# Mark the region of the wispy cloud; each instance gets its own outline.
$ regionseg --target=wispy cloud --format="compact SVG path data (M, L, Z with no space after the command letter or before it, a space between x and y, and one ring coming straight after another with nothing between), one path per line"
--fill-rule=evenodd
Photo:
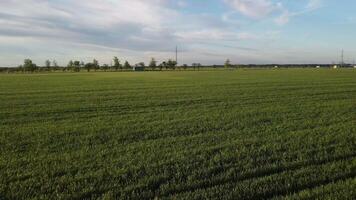
M282 13L280 16L275 19L275 22L279 25L284 25L288 23L292 17L294 17L302 15L306 13L314 11L322 7L322 0L309 0L306 6L301 10L292 12L287 9L282 7L283 12Z
M306 7L306 10L314 10L319 8L322 7L323 2L321 1L323 0L309 0L309 1Z
M322 0L308 0L303 10L296 11L292 11L288 8L284 6L282 1L262 0L224 0L224 2L228 4L233 9L245 16L253 19L260 20L266 19L273 16L277 15L274 20L276 24L281 25L287 24L290 20L290 18L309 12L316 10L322 6ZM224 15L224 19L230 19L229 17L230 13Z
M50 0L0 0L0 45L0 65L7 65L12 66L21 63L23 58L30 57L41 63L48 58L57 58L59 63L64 64L70 59L90 60L95 57L108 63L114 55L136 62L148 59L153 56L159 60L171 58L170 56L174 56L173 50L177 44L182 48L181 56L186 63L195 62L206 62L221 63L228 56L242 62L268 61L277 58L283 51L278 52L275 57L271 56L273 47L283 46L282 40L285 28L274 24L282 25L287 24L295 17L303 17L305 13L311 12L323 7L326 2L319 0L300 0L296 1L278 0L224 0L202 1L174 0ZM349 19L354 19L353 13L348 13ZM296 37L288 40L292 44ZM207 55L217 55L212 58Z
M239 12L244 15L255 19L260 19L269 15L277 6L269 0L225 0L226 3Z

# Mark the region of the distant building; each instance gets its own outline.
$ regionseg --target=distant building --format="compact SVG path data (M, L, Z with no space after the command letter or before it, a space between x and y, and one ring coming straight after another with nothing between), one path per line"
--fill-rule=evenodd
M316 68L320 68L320 66L316 66Z
M356 66L353 67L356 69Z
M145 69L145 67L143 66L133 66L133 71L144 71Z
M336 69L339 67L336 65L334 65L333 68Z

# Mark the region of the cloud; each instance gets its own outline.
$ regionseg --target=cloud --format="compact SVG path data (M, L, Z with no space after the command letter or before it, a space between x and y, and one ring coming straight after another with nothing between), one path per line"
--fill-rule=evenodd
M275 4L268 0L226 0L224 1L234 9L238 11L242 14L248 17L256 19L260 19L267 16L276 8Z
M322 0L309 0L309 1L306 7L307 10L314 10L320 8L322 5Z
M257 20L261 20L270 18L271 16L276 18L274 20L276 24L280 25L284 25L288 23L292 17L296 16L319 9L322 5L322 0L308 0L303 10L297 11L292 11L288 8L283 5L282 1L262 0L223 0L228 5L234 10L247 17ZM232 21L230 16L235 14L232 11L223 15L223 19L227 21Z
M188 3L186 1L182 0L178 0L177 3L178 6L182 8L189 6L188 5Z
M186 41L215 41L230 41L235 42L239 40L248 40L257 39L257 37L253 34L246 32L237 32L218 29L206 29L204 30L186 31L180 32L176 32L177 37Z
M163 28L168 16L174 16L175 12L166 8L159 0L155 0L148 2L140 0L132 0L128 1L122 0L110 1L78 0L65 3L56 1L29 0L25 2L17 0L11 0L5 4L6 9L0 11L1 20L0 35L16 35L26 37L44 37L75 41L85 43L92 43L113 46L121 45L128 48L132 46L126 42L133 42L137 39L144 46L149 46L151 39L155 39L159 33L164 38L170 37Z
M294 17L302 15L316 10L322 7L322 0L308 0L308 2L304 9L302 10L291 12L288 9L284 8L282 4L280 4L280 9L283 11L281 15L276 18L275 19L275 23L279 25L284 25L288 23L292 17Z
M282 25L288 23L292 17L317 9L323 4L320 0L307 0L299 1L298 6L303 5L304 10L296 11L282 4L282 0L228 0L208 1L164 0L43 0L0 0L0 63L13 66L21 63L24 58L31 57L40 64L46 59L57 59L60 64L64 64L71 59L90 61L95 57L105 63L110 63L112 56L116 55L132 62L143 61L153 56L158 60L167 59L174 57L174 47L178 45L185 63L210 61L214 59L205 55L220 55L222 61L227 58L223 54L234 55L245 55L254 59L253 52L264 48L266 44L277 41L279 33L273 32L275 28L274 23ZM249 24L264 19L266 23L259 23L252 28Z
M285 10L283 13L274 20L276 24L280 25L284 25L288 23L289 22L292 15L291 14L288 10Z
M236 11L252 19L258 20L267 19L271 16L275 15L279 16L274 20L276 24L281 25L288 23L291 16L289 10L283 6L282 2L274 2L271 0L225 0L225 2L229 5ZM223 15L223 19L226 21L232 21L231 16L235 14L232 12Z

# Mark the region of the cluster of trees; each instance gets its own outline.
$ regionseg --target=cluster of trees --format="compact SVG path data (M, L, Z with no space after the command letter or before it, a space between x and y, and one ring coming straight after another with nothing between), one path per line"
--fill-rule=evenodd
M17 71L24 72L47 71L66 71L79 72L85 70L89 72L93 70L94 71L100 70L103 71L107 71L130 70L133 66L127 61L121 62L118 57L114 57L112 61L111 65L106 64L100 65L98 60L95 59L91 62L85 63L82 61L74 60L70 60L66 66L58 66L56 60L51 61L46 59L44 66L38 66L30 59L25 59L24 64L19 66L16 68L0 68L0 71L16 72ZM167 69L175 70L177 66L177 62L170 59L159 64L153 57L147 66L142 62L135 64L136 68L138 66L143 67L147 67L152 70L160 70L164 69L169 70ZM184 65L183 68L186 69L189 65Z
M55 60L52 61L48 60L45 61L44 66L39 66L33 63L31 59L25 59L24 64L19 66L16 68L0 68L0 72L32 72L39 71L37 72L46 71L66 71L79 72L83 70L90 72L91 70L96 71L98 70L103 71L108 71L129 70L133 67L127 60L122 64L118 57L114 57L112 61L111 65L106 64L100 65L98 61L94 58L92 62L84 63L83 61L73 60L68 62L67 66L59 66ZM231 62L228 58L224 63L224 65L219 65L203 66L199 63L193 63L189 66L186 64L178 66L176 61L169 59L168 61L164 61L158 64L154 57L152 58L147 66L144 62L140 62L134 65L136 67L143 67L149 70L167 70L186 69L190 68L195 70L204 67L232 69L243 68L288 68L333 68L335 64L286 64L282 65L276 64L271 64L257 65L253 64L241 65L237 65L231 64ZM349 64L345 64L341 67L346 68L356 68L354 65Z
M122 63L119 58L115 56L112 61L111 65L106 64L100 65L98 60L95 59L91 62L85 63L82 61L74 60L70 60L66 66L59 66L56 60L51 61L46 59L44 66L38 66L30 59L25 59L24 64L19 66L16 68L0 68L0 73L1 71L14 72L32 72L39 71L37 72L44 71L66 71L79 72L84 70L89 72L98 70L103 71L110 71L129 70L133 67L128 61ZM182 65L183 66L178 66L176 61L171 59L158 63L155 58L151 58L148 65L143 62L138 63L133 66L139 67L145 67L149 70L176 70L177 68L187 70L185 69L191 68L195 70L198 69L198 70L203 66L199 63L192 63L191 67L186 64ZM229 59L225 61L224 67L227 68L233 67Z
M24 62L25 63L21 66L19 67L21 68L25 71L32 71L30 72L35 71L38 69L38 66L32 62L33 61L29 59L25 59Z
M94 70L94 71L101 70L105 71L110 70L128 69L131 68L130 64L126 61L123 67L117 57L114 57L113 61L114 65L110 66L106 64L100 66L99 61L95 59L94 58L92 62L85 63L82 61L69 61L69 62L66 69L70 71L78 72L82 70L80 69L84 69L89 72L89 71Z

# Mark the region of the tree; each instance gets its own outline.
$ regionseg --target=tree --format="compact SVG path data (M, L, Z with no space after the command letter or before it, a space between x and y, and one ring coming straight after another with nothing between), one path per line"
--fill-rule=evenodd
M73 64L73 69L75 72L79 72L80 70L80 61L74 61Z
M119 69L123 68L122 67L120 63L120 60L115 56L113 59L114 63L114 67L116 71Z
M58 67L58 65L55 59L54 61L53 59L52 63L53 67L56 67L54 68Z
M200 70L201 65L202 67L201 63L197 63L198 70Z
M131 66L128 61L125 61L124 66L125 69L127 69L131 68Z
M183 67L184 70L186 70L188 66L187 64L184 64Z
M231 67L231 63L229 59L227 59L224 64L225 69L226 68L230 68Z
M80 61L74 61L73 64L73 66L80 66Z
M164 61L159 65L161 72L163 67L166 69L167 69L167 63Z
M151 58L151 60L149 64L149 67L153 70L156 68L157 64L156 60L153 58Z
M92 62L94 70L97 71L95 70L99 69L99 62L95 59L93 59L93 64Z
M139 62L137 65L137 66L144 67L145 67L145 63L143 62Z
M17 67L17 71L23 72L24 70L24 69L23 65L20 65Z
M194 68L195 71L197 67L198 69L198 71L201 66L201 64L199 63L193 63L192 65Z
M34 72L36 69L37 71L37 67L36 64L33 63L31 59L26 59L25 58L23 67L25 71Z
M175 68L177 64L177 62L173 60L169 59L167 63L167 66L171 69L175 69Z
M72 68L74 64L72 60L70 60L67 65L68 68L71 69L72 69Z
M51 65L51 61L47 60L45 62L45 66L47 70L50 70Z
M106 71L109 69L109 65L108 64L104 64L102 67L103 70Z
M88 71L86 72L91 72L89 71L93 68L93 64L91 63L86 63L84 66L84 68Z

